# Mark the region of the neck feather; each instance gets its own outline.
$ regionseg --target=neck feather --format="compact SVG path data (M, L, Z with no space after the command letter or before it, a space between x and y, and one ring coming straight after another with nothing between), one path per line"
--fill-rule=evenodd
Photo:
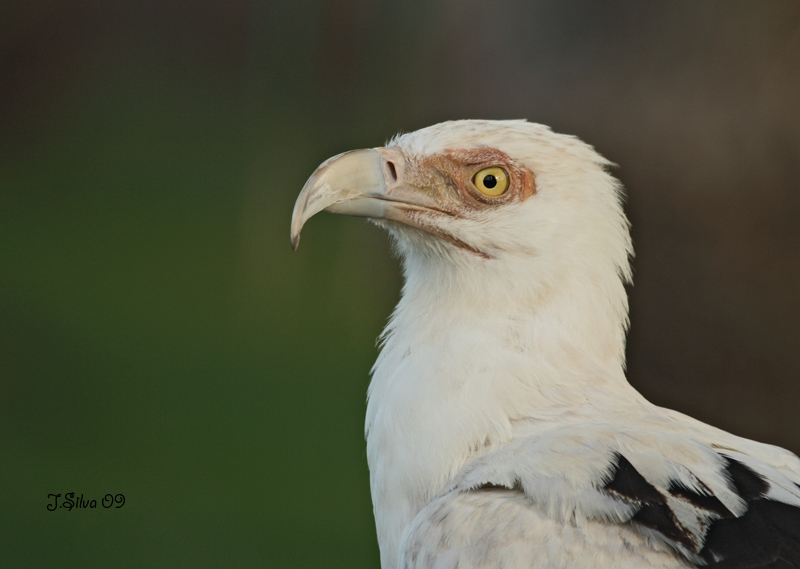
M417 513L469 459L505 444L514 437L514 423L522 418L550 423L590 403L594 393L614 387L627 388L624 372L624 341L627 322L627 298L619 275L614 271L577 278L572 274L537 279L535 265L500 259L489 261L473 259L462 255L456 262L435 263L421 255L406 254L404 258L405 285L401 299L383 335L383 348L375 365L369 392L366 427L373 499L383 566L393 568L403 531ZM524 283L521 288L508 288L508 283Z

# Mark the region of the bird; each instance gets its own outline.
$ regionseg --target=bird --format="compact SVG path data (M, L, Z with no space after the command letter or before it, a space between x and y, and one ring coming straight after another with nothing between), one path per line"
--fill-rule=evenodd
M629 323L626 284L631 282L632 243L621 184L611 173L612 164L580 139L525 120L455 120L394 136L382 147L345 152L321 163L302 188L292 213L291 244L296 250L304 223L320 211L364 217L387 230L402 265L403 283L400 298L379 340L380 350L368 389L365 430L373 507L382 569L549 568L800 568L800 458L785 449L740 437L647 401L625 378L625 342Z

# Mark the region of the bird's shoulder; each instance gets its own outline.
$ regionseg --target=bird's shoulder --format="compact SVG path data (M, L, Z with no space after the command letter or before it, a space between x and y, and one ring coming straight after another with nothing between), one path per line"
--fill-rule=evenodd
M423 508L406 531L401 549L400 567L532 567L540 563L549 567L635 567L800 568L800 460L788 451L733 436L686 421L670 429L644 422L638 426L614 424L574 424L523 437L467 463L443 491Z

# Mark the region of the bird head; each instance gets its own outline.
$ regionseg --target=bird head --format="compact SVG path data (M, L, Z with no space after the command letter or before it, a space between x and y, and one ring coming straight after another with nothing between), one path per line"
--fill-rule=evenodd
M506 121L449 121L393 138L384 147L346 152L324 162L310 177L298 197L293 213L291 236L293 249L297 246L304 222L319 211L367 217L389 230L403 261L406 280L404 298L424 289L432 304L458 296L465 305L509 309L509 314L542 311L555 302L565 326L595 326L575 333L594 334L613 332L616 356L621 358L627 321L627 297L622 284L630 279L629 257L632 253L628 223L622 209L620 184L607 172L610 163L578 138L552 132L548 127L520 120ZM593 325L596 320L611 322L610 329ZM568 322L571 312L582 312L579 316Z

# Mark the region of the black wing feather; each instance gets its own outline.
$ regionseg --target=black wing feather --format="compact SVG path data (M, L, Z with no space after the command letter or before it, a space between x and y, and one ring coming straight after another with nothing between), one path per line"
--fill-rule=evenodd
M738 518L714 496L697 493L677 481L672 482L666 491L662 491L648 482L621 453L614 453L614 466L611 470L610 479L602 489L608 493L624 501L639 506L632 522L660 533L666 538L693 553L704 562L701 566L717 569L800 569L800 508L767 498L770 487L769 481L746 465L732 458L722 455L731 488L748 503L748 509ZM664 492L685 500L699 510L708 512L708 529L703 536L698 536L682 526L669 506Z

